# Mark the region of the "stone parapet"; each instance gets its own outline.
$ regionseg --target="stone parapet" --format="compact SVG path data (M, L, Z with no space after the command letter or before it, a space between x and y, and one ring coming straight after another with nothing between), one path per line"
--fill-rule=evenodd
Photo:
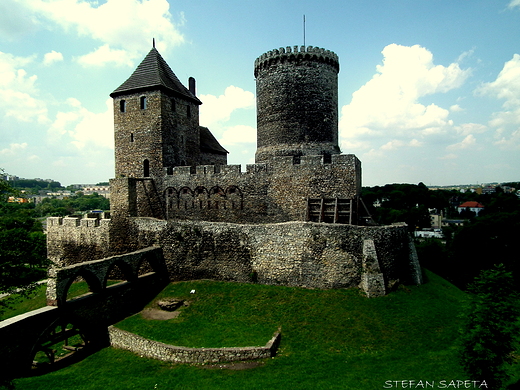
M283 47L266 52L256 59L254 64L255 70L255 76L257 76L258 71L265 67L267 67L274 63L295 60L315 61L329 64L336 69L337 73L339 70L339 58L334 52L321 48L310 46L286 46L288 47Z

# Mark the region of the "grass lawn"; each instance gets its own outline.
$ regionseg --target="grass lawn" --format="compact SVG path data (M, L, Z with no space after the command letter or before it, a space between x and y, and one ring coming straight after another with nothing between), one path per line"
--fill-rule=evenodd
M204 366L174 365L143 358L128 352L107 348L78 363L61 370L38 377L23 378L15 381L16 389L285 389L384 389L386 381L411 380L435 381L468 379L457 362L456 342L466 294L436 275L426 271L428 284L404 287L384 297L367 299L358 290L312 290L297 288L205 281L180 282L169 285L158 297L173 297L187 299L191 305L182 309L179 318L163 321L146 319L140 314L127 318L116 326L155 340L191 347L222 347L264 345L278 328L282 327L282 341L278 355L255 368L244 370L233 370ZM195 294L188 293L193 289L197 290Z

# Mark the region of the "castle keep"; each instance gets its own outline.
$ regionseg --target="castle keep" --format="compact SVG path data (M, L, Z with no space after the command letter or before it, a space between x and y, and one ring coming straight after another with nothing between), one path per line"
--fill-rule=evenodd
M405 226L367 226L360 198L361 184L361 162L353 155L340 153L338 142L338 84L339 60L335 53L320 48L295 46L269 51L256 59L254 66L257 88L257 143L256 162L243 168L239 165L227 165L227 153L208 129L199 125L199 100L196 96L195 80L190 78L186 89L154 47L128 79L110 95L114 100L115 178L111 180L111 219L85 218L50 218L48 225L48 256L60 267L131 252L154 246L162 249L169 280L205 278L320 288L362 287L370 297L385 294L389 287L397 282L420 283L420 270Z

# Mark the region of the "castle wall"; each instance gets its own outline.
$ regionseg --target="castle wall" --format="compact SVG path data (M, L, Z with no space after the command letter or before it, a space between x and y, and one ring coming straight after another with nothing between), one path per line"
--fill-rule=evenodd
M363 271L363 260L366 254L363 249L366 240L372 240L379 266L387 287L398 281L406 283L419 283L420 272L417 263L412 261L410 241L406 225L373 227L338 224L329 224L297 221L281 223L259 224L242 224L201 221L160 220L152 218L127 218L126 224L118 225L116 218L110 221L111 248L113 252L118 238L127 246L120 249L119 254L156 245L162 248L170 280L210 279L249 282L254 280L260 283L318 288L340 288L357 287L360 283L363 272L374 272L370 270ZM64 224L52 226L51 237L67 238L66 245L59 241L49 241L49 252L62 257L62 266L84 261L85 257L80 249L84 247L85 227ZM87 228L93 230L92 237L96 237L98 227ZM100 252L99 258L107 257Z
M164 219L199 220L239 223L269 223L296 220L303 221L307 220L307 198L327 198L354 199L359 195L361 188L361 164L354 155L333 155L328 163L324 161L324 156L303 156L295 163L292 157L277 157L272 159L270 164L255 164L247 165L247 172L241 172L241 165L205 165L194 167L174 167L169 176L167 169L164 175L153 180L120 178L111 180L111 204L114 216L137 216Z
M52 261L55 266L61 266L103 258L109 256L110 246L109 234L110 224L110 219L64 217L51 217L47 219L47 256Z
M376 251L381 273L384 274L386 284L391 287L398 279L402 282L414 282L409 261L409 237L406 226L363 227L359 226L305 222L291 222L275 224L252 225L209 222L162 221L145 218L137 218L132 221L138 234L139 246L159 245L163 248L166 264L171 280L185 280L207 278L211 279L246 282L255 281L259 283L317 288L343 288L356 287L360 284L362 273L363 245L366 240L372 240Z

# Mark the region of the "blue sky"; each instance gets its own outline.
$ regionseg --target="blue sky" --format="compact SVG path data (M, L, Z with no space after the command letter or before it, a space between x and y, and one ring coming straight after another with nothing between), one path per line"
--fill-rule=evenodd
M208 126L230 153L228 163L253 164L256 147L256 124L254 60L263 53L276 48L303 44L303 15L306 15L306 44L333 50L340 58L339 88L340 138L342 153L354 153L362 161L363 185L371 186L399 182L441 185L520 180L520 0L436 0L266 1L82 0L1 0L0 5L0 168L11 174L28 178L51 178L66 184L104 182L114 175L112 104L109 94L126 80L151 48L153 37L158 49L181 81L187 84L188 76L196 77L198 97L202 100L200 124Z

